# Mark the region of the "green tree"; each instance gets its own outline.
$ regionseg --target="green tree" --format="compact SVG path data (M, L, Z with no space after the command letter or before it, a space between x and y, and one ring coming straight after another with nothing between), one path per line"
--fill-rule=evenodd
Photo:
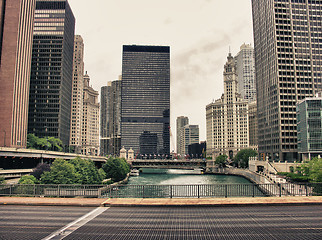
M63 151L63 144L61 140L57 138L53 137L49 137L46 139L47 141L50 145L50 149L54 151L59 151L59 152Z
M38 181L34 176L30 175L25 175L21 177L18 183L19 184L32 185L38 183Z
M258 155L258 154L255 150L251 149L243 149L238 152L234 158L234 163L235 167L246 168L248 168L249 158L249 157L253 157Z
M301 174L307 176L311 182L322 182L322 158L315 158L301 165Z
M102 182L105 178L106 180L106 173L101 167L98 171L99 177L100 175L100 179Z
M216 157L215 164L219 165L221 167L226 167L226 163L228 156L226 155L220 155Z
M62 159L56 159L51 166L50 171L48 171L44 172L41 176L41 182L44 184L76 184L79 178L78 174L75 169L75 166L67 161Z
M5 184L5 178L1 177L0 178L0 184Z
M128 163L127 163L125 159L115 158L110 157L107 161L102 167L105 172L106 172L107 178L111 178L114 181L120 181L126 178L127 175L130 171L130 167Z
M75 183L82 184L99 184L101 183L103 179L101 179L97 168L96 169L95 165L93 161L83 159L79 157L76 158L71 160L70 159L69 163L73 164L75 168L75 170L77 174L77 182Z

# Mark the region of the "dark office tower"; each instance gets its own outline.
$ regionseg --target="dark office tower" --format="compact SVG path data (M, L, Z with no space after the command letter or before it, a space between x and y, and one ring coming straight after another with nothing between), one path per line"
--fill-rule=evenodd
M74 37L75 19L67 0L36 0L36 5L33 46L29 108L28 129L28 133L33 133L40 137L52 136L61 139L64 145L68 145L70 137L71 109L71 100L73 76L73 65Z
M164 46L146 46L124 45L123 50L122 77L121 106L121 145L128 149L132 148L136 154L152 154L169 155L170 151L170 132L169 128L170 116L170 47ZM149 138L150 143L147 142Z
M100 152L102 156L110 155L114 156L118 156L121 148L121 130L120 126L121 122L121 77L120 80L113 81L108 83L108 86L101 87L101 105L100 120L101 118L100 127L101 131L100 136L101 141L100 142Z
M322 87L322 54L321 50L322 34L321 22L322 14L322 1L312 0L252 0L255 53L255 61L258 110L258 126L259 152L268 155L269 159L291 160L297 158L296 104L299 101L307 97L313 97L316 92L321 91Z
M0 147L26 147L27 137L28 101L29 95L30 75L33 25L35 8L35 0L0 0L0 85Z

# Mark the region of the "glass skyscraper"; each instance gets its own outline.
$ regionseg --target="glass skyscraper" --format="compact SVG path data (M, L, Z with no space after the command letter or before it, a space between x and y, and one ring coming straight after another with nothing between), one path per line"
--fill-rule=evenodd
M135 155L142 154L146 156L157 155L170 155L170 59L170 47L166 46L147 46L125 45L123 48L122 73L121 102L121 145L128 149L133 148Z
M258 127L259 153L264 154L270 159L281 160L294 160L298 158L297 141L296 112L296 106L297 102L308 97L312 97L322 89L322 33L321 19L322 17L322 1L310 0L252 0L255 53L255 62L257 93Z
M39 137L51 136L61 139L64 145L69 145L70 135L71 111L71 100L73 77L73 63L74 39L75 19L67 0L37 0L34 25L34 30L32 58L29 104L28 127L28 133L33 133Z

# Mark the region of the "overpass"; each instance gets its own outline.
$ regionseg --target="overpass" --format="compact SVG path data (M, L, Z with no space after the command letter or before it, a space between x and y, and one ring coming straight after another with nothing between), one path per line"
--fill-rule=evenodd
M7 169L11 169L32 168L36 167L38 163L51 162L58 158L62 159L69 160L73 159L77 157L81 157L83 159L92 160L97 165L101 165L106 162L107 158L106 157L96 156L81 155L73 153L68 153L51 151L41 150L28 149L16 148L12 148L0 147L0 168Z
M194 169L199 168L206 169L206 161L202 159L193 159L189 160L183 159L184 160L176 159L172 160L168 159L136 159L130 162L132 168L137 168L135 169L142 168L149 168L170 169Z

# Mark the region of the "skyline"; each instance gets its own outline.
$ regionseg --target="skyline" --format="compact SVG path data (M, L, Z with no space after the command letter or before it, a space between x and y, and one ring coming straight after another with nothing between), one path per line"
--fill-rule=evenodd
M108 81L117 80L122 71L122 46L135 44L140 45L154 45L171 46L171 126L174 144L176 133L175 121L178 116L188 116L191 123L200 127L200 141L206 140L206 122L205 107L215 99L219 99L223 92L223 70L230 48L233 55L237 54L241 45L247 43L253 44L251 4L251 0L236 0L228 2L221 0L185 1L171 1L167 0L163 1L158 0L154 1L140 0L134 2L129 0L121 1L105 1L93 0L90 5L86 0L68 0L76 19L76 33L84 37L85 51L85 69L91 76L93 88L99 90L102 86L106 86Z

